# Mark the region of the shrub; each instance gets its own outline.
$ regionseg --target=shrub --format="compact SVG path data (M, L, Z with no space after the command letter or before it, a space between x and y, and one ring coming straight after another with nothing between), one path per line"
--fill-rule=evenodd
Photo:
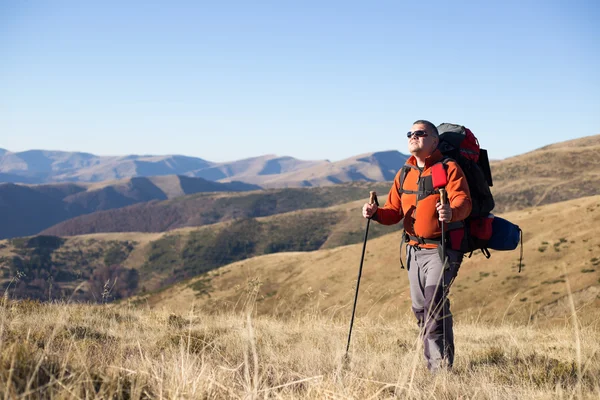
M89 280L90 295L95 301L104 303L128 297L134 293L138 286L139 280L139 274L137 270L125 268L119 265L114 265L108 266L104 265L96 268Z

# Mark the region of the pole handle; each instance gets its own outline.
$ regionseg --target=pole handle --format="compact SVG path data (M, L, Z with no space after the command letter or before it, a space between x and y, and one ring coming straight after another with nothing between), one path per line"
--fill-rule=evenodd
M370 191L369 205L370 204L375 204L379 205L377 198L376 192L374 191Z
M447 194L445 188L441 188L439 189L440 195L440 201L442 205L446 204L447 200Z

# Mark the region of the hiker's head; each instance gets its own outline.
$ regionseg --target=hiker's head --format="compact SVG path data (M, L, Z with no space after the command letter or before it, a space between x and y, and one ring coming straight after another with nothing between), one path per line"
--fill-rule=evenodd
M439 142L439 134L435 125L426 120L418 120L413 123L408 140L408 148L410 153L421 158L425 158L434 152Z

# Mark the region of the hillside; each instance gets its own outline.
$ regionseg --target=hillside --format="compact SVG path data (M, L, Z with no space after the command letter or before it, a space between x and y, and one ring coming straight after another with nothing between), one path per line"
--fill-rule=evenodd
M464 262L452 292L453 313L463 320L474 319L496 321L506 318L520 322L542 321L565 318L569 313L567 283L570 287L578 310L590 310L600 305L600 235L600 195L532 208L502 215L520 225L524 233L524 268L520 275L517 271L519 251L505 252L492 251L492 256L488 261L479 253ZM356 278L362 245L358 244L306 253L282 253L262 256L234 263L154 294L149 294L138 299L144 303L182 313L192 304L206 310L234 309L249 288L254 287L258 289L257 311L261 314L289 315L308 309L346 312L353 299L353 283ZM358 311L358 315L380 315L394 318L410 309L410 302L406 272L399 268L399 233L392 233L369 241L365 261Z
M117 278L127 286L121 289L114 299L128 296L137 291L156 290L173 283L248 257L282 251L309 251L324 248L331 248L361 241L363 237L364 222L358 214L364 200L353 202L335 206L281 213L261 218L247 218L195 228L176 229L165 234L123 233L113 233L77 236L62 238L54 236L40 236L12 239L0 243L0 262L2 266L1 284L4 289L11 285L15 288L14 295L20 298L57 299L73 296L80 300L96 300L103 290L96 285ZM373 237L384 234L394 228L374 226L370 231ZM81 284L76 294L72 292Z
M193 193L256 190L257 186L238 182L224 183L211 182L201 178L192 178L180 176L159 176L147 178L134 178L117 181L107 181L93 184L85 183L67 183L40 185L25 185L8 183L0 184L0 221L0 239L5 238L32 235L63 221L85 214L118 208L149 201L171 199Z
M494 182L492 190L497 203L496 212L503 212L557 202L597 194L600 187L600 134L546 146L534 151L492 163L492 171Z
M277 189L241 193L197 194L178 198L173 200L140 204L128 207L85 215L60 223L43 231L42 234L66 236L103 232L162 232L183 227L199 226L241 218L254 218L304 209L326 207L337 204L341 204L360 199L368 198L368 192L373 189L385 194L389 189L389 183L368 184L363 182L356 182L326 187L299 189Z
M147 292L138 301L179 312L193 303L209 310L233 307L250 287L260 288L257 310L261 313L287 315L306 308L346 310L352 298L352 282L357 273L365 222L359 215L363 199L350 203L319 209L310 209L215 224L198 228L184 228L165 233L110 233L59 238L51 236L39 236L0 242L0 261L2 265L2 288L10 288L16 297L94 300L101 298L106 280L123 284L108 294L109 301ZM521 225L524 232L524 271L517 274L518 252L493 252L490 261L477 254L465 261L453 291L453 310L457 315L492 320L503 317L519 321L540 320L564 316L568 309L566 283L570 285L578 308L596 304L600 289L600 238L597 233L600 220L600 196L593 196L502 215ZM367 251L359 312L394 316L410 307L405 271L399 269L399 226L387 227L372 223ZM558 231L557 226L577 226L574 230ZM177 284L188 277L193 280Z

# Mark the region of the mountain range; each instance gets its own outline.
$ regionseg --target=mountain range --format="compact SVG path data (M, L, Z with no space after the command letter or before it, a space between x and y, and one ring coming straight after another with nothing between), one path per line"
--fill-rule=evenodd
M386 151L363 154L335 162L326 160L308 161L283 156L268 155L229 162L217 163L198 158L176 155L156 156L152 155L101 156L86 153L37 150L13 152L0 148L0 182L35 184L66 182L96 182L116 180L137 177L176 175L201 178L212 181L223 182L239 181L260 186L264 188L320 186L359 180L370 181L391 180L397 170L406 160L407 156L396 151Z

